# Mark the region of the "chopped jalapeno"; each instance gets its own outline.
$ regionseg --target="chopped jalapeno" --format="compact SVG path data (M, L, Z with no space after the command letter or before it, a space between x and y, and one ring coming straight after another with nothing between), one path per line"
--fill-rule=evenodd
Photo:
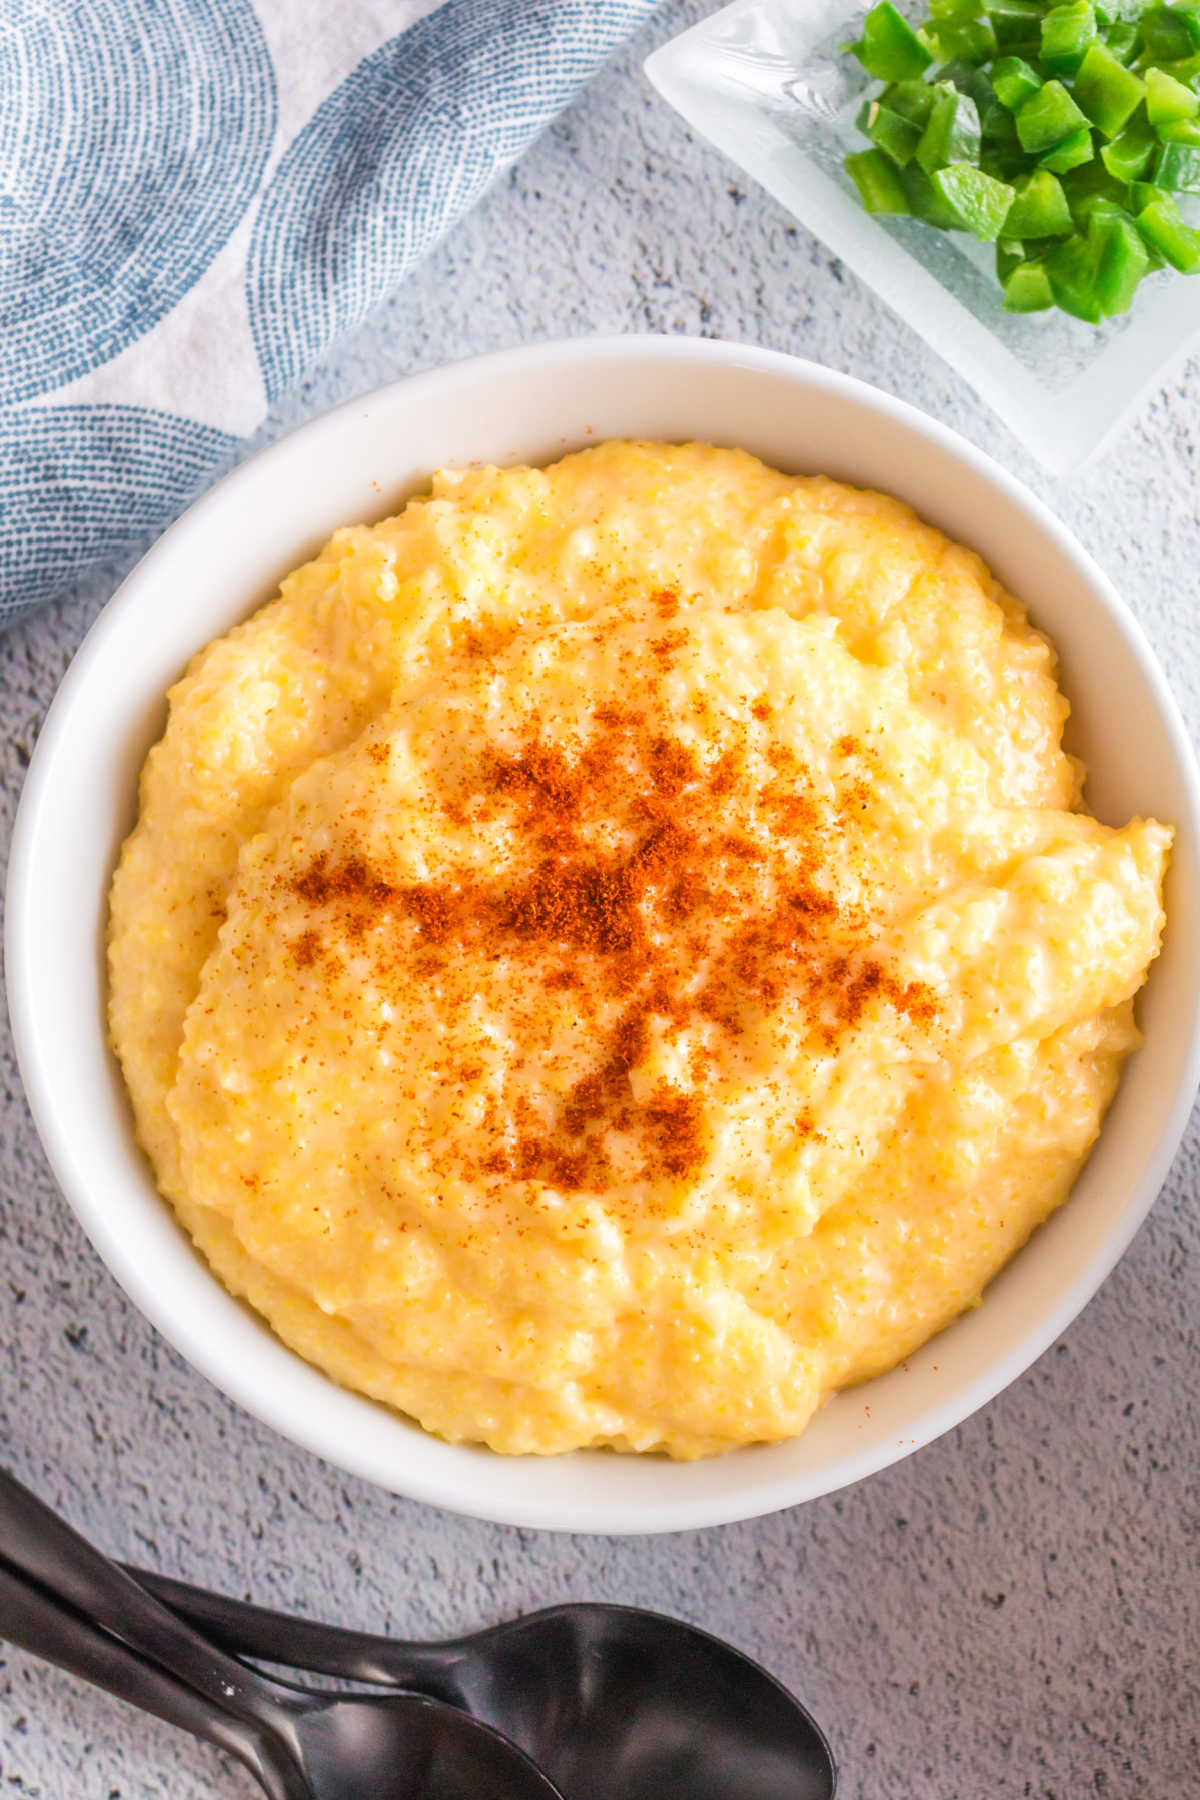
M1190 85L1195 86L1200 77L1200 51L1185 60L1163 65L1168 73L1172 74L1175 78Z
M1069 235L1074 229L1074 222L1064 189L1055 174L1044 169L1039 169L1016 185L1015 196L1004 226L1006 238L1035 239Z
M936 73L933 79L933 86L949 83L974 101L982 119L983 111L994 102L994 90L990 80L983 70L967 61L957 58L945 63Z
M1122 65L1126 65L1133 60L1140 41L1138 25L1135 21L1116 21L1108 33L1106 39L1106 46L1110 54Z
M1041 65L1049 76L1069 78L1074 75L1082 63L1089 47L1096 39L1096 16L1090 0L1069 0L1068 4L1054 6L1044 17L1041 24Z
M985 14L976 18L959 17L945 21L937 21L933 27L932 34L943 57L959 58L978 65L988 61L996 55L997 40L990 18Z
M972 163L959 163L938 170L930 176L934 189L961 222L961 228L984 241L994 241L999 235L1013 200L1013 189L990 176Z
M921 135L921 128L895 111L874 101L866 103L858 119L858 128L899 167L903 167L912 158Z
M1193 119L1200 113L1200 97L1192 89L1162 69L1152 67L1147 70L1145 78L1146 112L1151 124L1157 126Z
M930 226L943 231L953 231L962 229L958 216L935 189L930 178L915 160L902 171L902 184L911 214Z
M1011 152L1018 158L1018 166L1022 159L1014 116L996 100L981 116L982 141L985 147L992 152L1002 151Z
M1108 138L1114 138L1129 121L1147 92L1146 84L1136 75L1129 71L1102 45L1092 44L1079 68L1074 87L1075 98L1092 123Z
M1153 177L1156 185L1178 192L1200 193L1200 147L1184 144L1167 142L1163 145L1153 165Z
M1059 308L1088 323L1099 323L1103 315L1095 287L1096 257L1093 246L1084 238L1074 237L1055 247L1047 255L1045 264L1055 302Z
M1048 310L1055 305L1055 296L1044 265L1036 261L1022 263L1011 271L1004 283L1004 308L1008 311L1022 314Z
M1193 35L1195 19L1183 9L1173 6L1152 6L1143 13L1141 20L1141 33L1143 44L1143 60L1152 65L1186 58L1200 42L1200 36Z
M869 213L907 213L909 209L905 193L895 166L883 152L877 149L851 155L846 158L845 167L857 188L865 210Z
M1139 111L1130 121L1123 131L1109 143L1101 147L1100 156L1106 168L1115 179L1128 182L1138 179L1146 170L1158 146L1159 141L1144 112Z
M1005 107L1011 112L1017 111L1024 101L1032 97L1043 85L1042 78L1032 66L1021 58L1014 56L1008 56L997 60L991 75L994 92Z
M1173 196L1164 195L1144 206L1137 215L1136 224L1140 235L1148 246L1174 268L1183 273L1191 273L1200 268L1200 232L1185 224Z
M880 102L901 116L922 127L928 120L934 101L934 93L929 84L918 79L909 79L888 85L880 97Z
M960 60L945 65L938 73L938 80L950 81L956 88L974 101L979 115L982 140L995 144L1017 144L1015 126L1011 113L998 99L991 80L983 70Z
M1126 311L1146 274L1161 268L1200 273L1200 230L1183 219L1176 196L1200 193L1200 0L928 0L923 22L883 0L867 13L860 41L848 47L880 86L869 94L857 121L871 147L846 158L846 166L869 212L907 214L936 230L965 232L997 244L996 271L1008 311L1029 312L1054 306L1090 324Z
M935 89L934 106L916 150L916 160L931 178L935 171L956 162L978 162L981 136L978 111L973 100L949 83L940 83Z
M1146 247L1133 220L1120 209L1105 203L1094 208L1089 223L1089 240L1096 254L1095 285L1098 300L1105 317L1113 317L1128 310L1138 286L1149 269L1149 258Z
M856 55L869 75L883 81L896 81L918 76L933 62L933 56L890 0L881 0L864 19L862 40L845 47Z
M1083 229L1093 205L1099 200L1110 200L1119 205L1127 204L1128 186L1114 179L1100 162L1094 162L1062 176L1062 183L1076 226Z
M1027 152L1038 153L1051 150L1069 136L1088 125L1086 117L1061 81L1051 80L1021 106L1016 115L1017 131L1022 146Z
M1163 143L1177 143L1195 146L1200 145L1200 119L1183 119L1159 125L1156 129L1158 139Z
M1039 157L1039 164L1044 168L1058 174L1065 173L1093 160L1095 152L1092 134L1088 129L1082 128L1071 134L1051 150Z
M1045 8L1038 0L993 0L987 7L987 12L1000 48L1023 54L1027 47L1039 48L1041 23Z
M1027 260L1024 253L1024 247L1020 241L1002 237L996 243L995 264L996 274L1001 286L1005 286L1011 274Z

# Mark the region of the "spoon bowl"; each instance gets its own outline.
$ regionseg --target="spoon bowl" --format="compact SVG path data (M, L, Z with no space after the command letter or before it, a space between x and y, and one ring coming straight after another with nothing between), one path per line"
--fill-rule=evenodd
M833 1791L833 1760L814 1722L793 1697L758 1665L719 1640L675 1620L629 1607L580 1603L538 1613L495 1630L470 1644L455 1672L469 1710L495 1723L530 1755L573 1800L729 1800L828 1800Z
M357 1695L313 1690L270 1678L230 1656L146 1591L10 1475L0 1469L0 1636L223 1748L251 1770L272 1800L564 1800L562 1795L516 1746L462 1709L413 1693Z
M836 1774L823 1734L805 1708L759 1665L722 1641L679 1621L631 1607L594 1603L566 1604L442 1644L404 1642L293 1618L136 1570L138 1581L232 1654L360 1681L417 1690L468 1710L519 1746L571 1800L821 1800L833 1800Z
M295 1689L297 1708L286 1736L304 1785L298 1792L319 1800L563 1800L553 1785L498 1735L457 1710L417 1694L319 1695ZM277 1703L284 1698L283 1684L267 1683Z

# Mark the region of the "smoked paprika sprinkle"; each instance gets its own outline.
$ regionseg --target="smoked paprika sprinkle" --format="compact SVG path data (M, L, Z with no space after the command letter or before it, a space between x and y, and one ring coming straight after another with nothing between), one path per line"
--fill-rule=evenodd
M530 730L515 749L489 748L437 795L449 819L506 834L512 853L485 879L474 866L448 867L434 880L414 882L359 853L316 856L290 878L290 892L307 906L307 924L291 946L294 963L307 970L319 954L339 974L365 953L380 987L411 982L449 984L466 960L490 969L496 983L524 996L532 1034L550 1034L565 1005L587 1025L589 1057L562 1092L532 1096L515 1080L489 1115L493 1147L471 1170L472 1177L603 1192L622 1179L689 1178L705 1160L705 1086L713 1066L736 1060L739 1042L781 1013L807 1032L815 1055L830 1055L872 1002L926 1025L937 1011L931 990L892 974L865 897L847 898L841 877L870 798L873 750L849 737L836 746L841 775L832 797L822 793L794 752L772 734L772 705L759 696L740 720L705 718L704 752L671 732L659 690L688 633L674 628L655 639L650 665L631 680L628 702L598 702L585 733L564 744ZM790 1122L797 1141L816 1133L805 1107ZM660 617L670 617L669 595L653 598Z

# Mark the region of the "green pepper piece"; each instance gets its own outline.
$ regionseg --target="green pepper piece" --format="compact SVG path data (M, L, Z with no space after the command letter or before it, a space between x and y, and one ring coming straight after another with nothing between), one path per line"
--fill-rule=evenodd
M960 18L934 21L925 34L935 43L942 58L963 60L975 65L981 65L991 60L997 54L997 41L990 19L985 15L977 18Z
M987 9L999 47L1007 51L1024 54L1026 47L1040 47L1040 26L1046 8L1036 0L990 0Z
M961 94L949 82L936 85L933 109L916 150L916 160L930 177L937 170L953 163L978 161L981 138L978 110L969 96Z
M1200 119L1184 119L1157 126L1157 136L1160 142L1192 145L1196 146L1200 145Z
M1108 144L1101 147L1100 155L1105 166L1115 179L1128 182L1138 179L1144 174L1158 146L1158 140L1143 111L1138 111L1133 117L1123 131Z
M1019 240L1002 237L996 241L995 265L998 282L1003 287L1014 270L1026 261L1024 247Z
M1153 178L1156 185L1177 192L1200 193L1200 147L1185 144L1167 143L1161 147L1153 167Z
M1181 7L1159 5L1148 8L1142 16L1140 27L1144 50L1144 59L1148 65L1157 65L1186 58L1194 47L1200 46L1200 36L1193 36L1194 27L1191 18Z
M1158 65L1174 78L1182 83L1195 89L1200 77L1200 52L1184 60Z
M979 114L982 139L1000 143L1016 144L1015 129L1011 114L998 100L988 74L968 62L958 59L947 64L937 72L937 82L949 82L974 101Z
M1011 206L1014 189L988 175L974 164L963 162L936 170L929 176L934 190L959 219L962 228L982 241L994 241L999 235Z
M1113 138L1124 128L1146 94L1146 85L1134 74L1122 66L1104 45L1094 44L1088 50L1079 69L1074 86L1075 99L1091 121L1107 138Z
M880 102L904 118L922 127L927 123L934 101L934 92L929 84L919 78L899 82L889 85L880 96Z
M915 159L900 174L909 209L913 217L938 230L951 231L962 229L959 218L934 188L931 179Z
M1079 197L1072 207L1072 215L1076 225L1081 230L1087 227L1095 214L1107 215L1116 212L1129 212L1129 189L1121 184L1114 184L1111 192L1098 191Z
M1044 17L1041 24L1041 66L1049 77L1072 77L1079 68L1090 45L1095 42L1097 32L1095 12L1090 0L1067 0L1066 4L1055 6Z
M998 55L998 45L993 24L987 14L983 13L978 19L972 21L969 31L963 30L963 34L955 39L954 53L981 65L988 63Z
M996 147L985 147L981 155L979 166L990 176L1011 186L1028 172L1029 160L1018 148Z
M981 115L982 144L993 151L1010 151L1022 158L1014 117L998 100L994 101Z
M934 85L949 83L973 99L981 115L985 107L994 100L994 91L989 77L982 69L963 59L957 58L947 62L935 73Z
M1052 149L1066 138L1088 124L1088 120L1061 82L1052 79L1021 106L1016 114L1017 130L1023 149L1034 154Z
M871 214L907 214L910 209L895 165L880 149L849 154L845 159L844 166L858 190L864 209Z
M1048 310L1055 305L1055 296L1046 270L1042 262L1030 261L1021 264L1011 271L1004 283L1003 307L1006 311L1023 314Z
M991 80L996 96L1010 112L1016 112L1023 103L1037 93L1043 84L1041 76L1029 63L1016 56L1007 56L997 60L991 71Z
M1094 159L1094 144L1091 129L1084 127L1073 133L1038 159L1040 166L1054 173L1063 174Z
M1085 223L1092 207L1098 200L1110 201L1124 208L1128 206L1129 191L1128 185L1113 178L1101 162L1093 162L1063 176L1062 183L1073 218L1078 226Z
M1127 209L1118 202L1110 198L1096 195L1086 212L1086 224L1090 235L1098 224L1108 221L1118 220L1124 217L1132 218Z
M1129 194L1130 206L1135 217L1147 206L1163 201L1169 201L1172 206L1176 204L1169 192L1150 183L1137 182L1131 185Z
M1055 302L1063 311L1089 323L1098 323L1102 318L1102 308L1095 288L1096 260L1093 248L1084 238L1076 236L1053 248L1045 257L1045 266Z
M1186 224L1173 197L1166 196L1148 204L1138 213L1136 221L1137 229L1149 248L1178 271L1190 274L1200 269L1200 232Z
M933 56L890 0L880 0L865 17L862 38L856 42L842 45L843 50L856 56L866 71L875 79L886 82L902 80L920 75L933 62Z
M1147 115L1151 124L1158 127L1196 118L1200 111L1200 95L1160 68L1152 67L1146 71L1145 86Z
M1108 31L1120 23L1138 23L1144 8L1144 0L1094 0L1098 24Z
M1123 66L1132 62L1140 46L1140 30L1136 21L1117 21L1108 32L1105 41L1106 47L1115 60Z
M1036 239L1068 235L1074 230L1074 222L1062 184L1053 173L1039 168L1017 184L1013 201L1004 228L1006 237L1021 239Z
M899 168L911 160L921 136L921 128L890 109L873 100L866 103L858 118L858 128Z
M1145 244L1132 218L1117 208L1098 205L1093 211L1089 223L1089 243L1096 257L1095 290L1104 315L1110 317L1126 312L1142 279L1149 271L1150 261Z

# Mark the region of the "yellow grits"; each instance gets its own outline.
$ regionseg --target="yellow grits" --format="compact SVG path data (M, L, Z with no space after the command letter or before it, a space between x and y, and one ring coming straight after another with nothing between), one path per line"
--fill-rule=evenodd
M306 1359L448 1438L538 1454L597 1444L690 1457L799 1433L830 1391L888 1368L955 1317L1067 1195L1137 1038L1132 1001L1158 948L1169 829L1149 821L1110 830L1082 811L1051 647L977 559L885 496L775 472L740 451L608 442L544 469L445 471L394 520L343 530L252 619L199 654L171 694L168 727L142 773L140 817L114 877L110 946L110 1027L157 1182L220 1279Z

